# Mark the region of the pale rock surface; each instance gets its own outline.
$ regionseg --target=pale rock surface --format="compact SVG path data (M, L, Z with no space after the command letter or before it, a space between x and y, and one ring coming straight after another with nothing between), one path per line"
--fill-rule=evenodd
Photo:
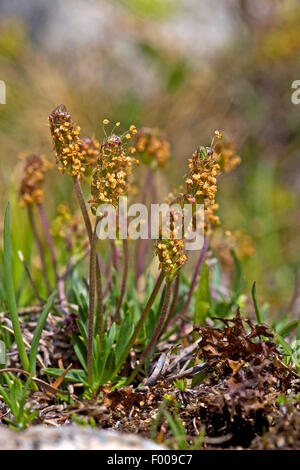
M0 426L0 449L3 450L162 450L166 448L158 445L151 441L134 434L124 434L117 432L73 425L57 427L48 427L39 425L20 432L14 431L4 426Z

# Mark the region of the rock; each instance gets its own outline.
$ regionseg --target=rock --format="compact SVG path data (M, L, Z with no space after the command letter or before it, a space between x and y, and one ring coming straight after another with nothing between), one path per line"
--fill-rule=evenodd
M39 425L30 428L24 431L14 431L4 426L0 426L0 449L3 450L162 450L166 448L158 445L151 441L134 434L125 434L114 431L97 429L95 428L72 425L57 427L50 427Z

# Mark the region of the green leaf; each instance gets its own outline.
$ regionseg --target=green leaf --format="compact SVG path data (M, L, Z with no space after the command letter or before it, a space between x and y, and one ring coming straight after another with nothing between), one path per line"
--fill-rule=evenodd
M3 283L4 278L4 274L2 266L2 264L0 264L0 296L1 302L5 305L7 304L7 300L4 285L4 281Z
M173 418L171 414L167 411L163 411L166 418L180 450L186 450L187 446L187 436L186 431L179 417L175 414L175 418Z
M97 386L101 384L101 379L104 368L104 365L100 339L98 334L94 339L93 342L93 372L94 382L96 386L95 388L97 388Z
M196 297L196 301L194 317L194 324L200 323L204 325L210 306L210 298L209 275L209 270L208 263L204 262L201 269L199 282Z
M75 353L78 359L87 374L87 358L86 360L87 354L87 349L82 339L77 335L73 332L72 335L72 342L74 350Z
M112 350L116 335L117 331L117 327L116 323L113 323L109 331L109 332L104 335L104 340L103 357L101 370L101 374L99 374L101 378L100 382L103 383L103 379L102 377L105 373L105 368L106 362Z
M299 322L298 320L293 320L288 323L280 329L278 331L279 335L283 337L289 336L289 335L294 328L298 326Z
M112 349L106 361L104 370L103 374L101 378L101 382L104 383L108 381L109 380L111 380L115 377L113 377L116 365L115 357L115 353Z
M50 295L46 304L41 314L36 327L32 341L31 345L29 363L29 370L35 377L36 373L36 359L40 338L47 318L53 304L54 298L56 291Z
M243 282L242 281L242 267L241 263L234 250L231 250L231 254L233 258L235 267L235 275L233 285L233 291L236 297L238 296L241 290Z
M289 343L286 342L282 336L281 336L277 333L275 333L275 338L278 342L283 348L288 355L291 356L293 355L293 350Z
M201 383L207 378L209 374L207 370L205 369L201 370L192 378L192 388L196 387L197 386Z
M113 323L106 337L106 341L104 341L104 358L107 358L111 350L115 340L117 331L117 327L116 323Z
M115 353L116 359L116 363L119 364L119 360L120 361L133 333L134 329L134 326L132 316L129 312L125 317L121 325L116 345L116 349ZM121 366L123 364L120 364L120 368Z
M78 382L85 384L83 385L88 385L88 379L87 375L84 370L80 369L70 369L67 373L65 377L65 380L75 383ZM64 370L65 369L55 368L46 368L42 370L42 372L48 375L55 377L59 377L63 374Z

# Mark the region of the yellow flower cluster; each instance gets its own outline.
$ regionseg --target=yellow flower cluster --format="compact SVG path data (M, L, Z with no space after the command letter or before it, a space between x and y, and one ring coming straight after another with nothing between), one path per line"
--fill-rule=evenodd
M233 141L226 141L222 140L222 141L216 143L214 147L214 158L219 164L222 172L228 172L232 171L235 167L241 163L241 158L236 153L235 145Z
M183 266L187 259L186 255L184 253L184 244L183 240L179 239L174 239L166 239L158 240L155 246L155 250L160 262L160 268L163 272L168 282L172 281L172 280L179 269Z
M141 154L141 158L143 163L152 165L155 167L166 167L170 156L170 145L166 138L164 134L157 129L145 128L141 128L138 132L136 136L136 147L137 151Z
M51 166L50 162L42 155L29 155L26 160L26 163L24 172L24 176L21 182L20 191L20 206L24 207L27 205L42 203L44 194L43 185L44 181L45 173Z
M59 164L59 170L63 172L67 171L72 176L82 176L85 171L84 156L80 148L80 127L75 125L72 120L71 116L64 105L60 105L52 111L49 117L49 123L55 149L56 153L56 163Z
M205 218L205 227L208 228L209 224L213 224L214 225L219 223L219 218L215 214L215 212L218 208L218 204L215 203L215 197L217 190L217 182L216 177L220 169L219 164L213 159L213 151L211 148L199 147L194 153L191 159L188 160L189 164L189 174L186 180L186 193L185 198L191 203L204 204Z
M100 148L100 143L97 139L93 139L86 137L81 138L78 143L79 145L80 152L82 155L83 159L86 170L87 171L85 172L90 174L92 169L95 165L97 162L99 156Z
M97 164L93 171L93 175L91 189L91 193L92 197L90 203L95 208L104 203L112 204L117 208L119 201L119 197L127 193L129 184L128 179L131 173L132 166L134 163L138 163L138 160L126 154L122 141L122 137L115 134L112 134L102 143ZM130 152L133 153L131 148Z
M172 208L170 204L170 219L169 223L170 231L168 238L164 238L164 234L161 226L160 233L160 238L155 245L155 251L158 256L160 264L160 268L163 272L168 282L171 282L173 278L179 269L183 266L187 259L187 258L184 252L184 242L182 238L178 238L178 230L175 223L178 219L177 215L176 208Z

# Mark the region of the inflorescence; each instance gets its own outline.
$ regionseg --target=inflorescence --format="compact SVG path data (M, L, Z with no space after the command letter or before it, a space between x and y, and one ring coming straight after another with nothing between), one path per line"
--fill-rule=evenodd
M56 154L56 162L59 166L59 170L63 172L63 173L67 171L72 177L76 176L81 177L85 172L85 156L81 148L80 133L80 127L74 124L70 115L64 105L60 105L52 111L49 117L49 123Z
M150 164L154 167L159 167L163 168L167 166L169 160L170 154L170 145L165 136L159 129L143 128L138 131L136 138L136 148L139 153L141 157L142 162L146 164Z
M95 208L104 203L111 204L116 207L118 206L119 198L127 193L129 187L129 183L128 179L132 170L132 165L139 162L135 158L127 154L122 137L115 134L110 134L101 145L98 161L93 171L91 190L92 197L90 203ZM136 129L134 125L130 129L125 135L125 139L129 140ZM129 153L134 154L134 147L130 147Z
M20 191L20 203L21 207L25 207L27 205L38 204L43 201L44 191L43 186L45 177L45 173L51 166L50 162L46 158L44 155L29 155L26 160L26 163L24 171L24 176L21 182Z

